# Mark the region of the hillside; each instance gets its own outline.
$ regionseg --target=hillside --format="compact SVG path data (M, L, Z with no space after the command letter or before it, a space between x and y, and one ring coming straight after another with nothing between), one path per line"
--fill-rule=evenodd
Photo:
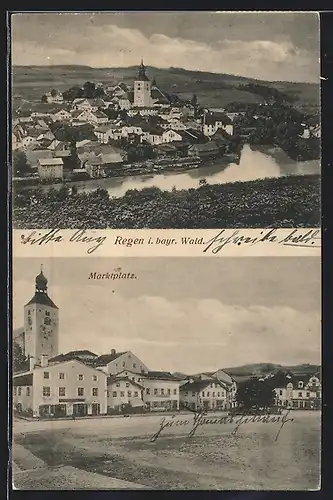
M251 83L259 83L279 90L294 100L295 104L309 108L319 107L319 85L307 83L275 82L260 81L239 76L186 70L181 68L173 68L163 69L147 66L147 72L150 78L155 78L159 87L169 93L175 93L184 98L191 98L193 93L197 94L200 105L212 107L223 107L227 104L234 101L250 103L261 102L262 98L258 95L238 87ZM81 85L87 80L98 81L108 85L112 85L120 81L132 84L137 71L137 67L118 68L95 68L71 65L72 66L12 66L13 95L29 100L39 100L42 94L54 88L61 91L77 84Z
M307 364L295 365L284 365L268 363L259 363L257 364L248 364L236 367L223 368L224 371L229 374L238 382L244 380L253 376L264 376L270 373L274 373L280 370L285 372L289 371L295 375L300 375L313 374L317 372L321 369L320 365Z

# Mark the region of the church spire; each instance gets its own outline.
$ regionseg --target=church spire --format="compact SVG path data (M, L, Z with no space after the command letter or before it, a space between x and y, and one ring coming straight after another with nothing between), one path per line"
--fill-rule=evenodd
M143 56L141 59L141 63L139 67L138 76L138 80L148 80L148 78L146 74L146 69L143 60Z
M36 292L47 293L47 287L48 281L46 278L43 273L43 266L41 263L41 270L39 275L37 277L36 275L35 284L35 290Z

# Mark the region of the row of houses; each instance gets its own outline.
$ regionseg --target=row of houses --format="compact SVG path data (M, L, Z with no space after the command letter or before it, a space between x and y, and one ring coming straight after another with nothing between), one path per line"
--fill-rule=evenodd
M236 383L230 376L220 370L214 373L183 377L161 371L152 371L136 356L131 351L119 352L112 350L109 354L99 356L89 351L74 351L56 356L50 359L45 354L37 364L31 356L29 370L14 374L13 381L13 402L15 410L19 413L26 413L36 417L48 416L93 415L120 412L125 406L150 411L176 411L185 406L195 409L202 408L209 410L226 410L235 406Z

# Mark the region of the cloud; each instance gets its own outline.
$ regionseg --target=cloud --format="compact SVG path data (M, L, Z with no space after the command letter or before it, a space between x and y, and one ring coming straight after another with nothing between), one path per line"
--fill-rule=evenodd
M280 40L252 40L248 41L224 39L217 42L196 41L179 37L170 37L159 32L146 37L139 29L121 28L113 24L107 24L103 26L86 25L82 30L63 30L55 36L44 34L41 43L30 41L23 42L16 38L14 25L13 43L12 50L14 64L32 65L55 64L78 64L96 67L112 67L137 65L143 55L147 65L163 68L172 67L181 67L187 69L239 75L267 80L319 81L319 60L315 60L309 51L295 47L291 41L285 37Z
M127 299L118 293L112 294L107 289L97 286L81 287L71 286L63 287L53 286L51 297L60 308L60 350L63 352L74 349L86 348L99 353L108 352L113 348L120 350L131 350L152 369L192 372L254 362L276 362L282 364L312 362L320 362L320 311L300 311L284 306L275 307L227 305L216 299L195 299L169 300L163 297L146 295ZM27 289L27 283L18 281L15 285L14 296L14 327L22 326L23 317L23 305L30 297L23 297L21 290Z

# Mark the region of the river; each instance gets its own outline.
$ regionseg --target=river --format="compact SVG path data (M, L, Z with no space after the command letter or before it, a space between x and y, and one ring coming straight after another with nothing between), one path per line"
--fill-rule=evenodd
M122 197L129 189L141 189L155 186L161 189L171 191L174 187L178 190L183 189L198 188L200 179L206 179L208 184L220 184L239 181L249 181L266 178L274 178L287 175L320 174L320 160L301 162L292 161L282 150L275 148L262 148L258 149L245 145L242 150L239 164L222 162L213 166L202 167L182 172L169 172L161 174L155 174L91 180L75 182L79 192L95 190L98 186L106 189L111 197Z

